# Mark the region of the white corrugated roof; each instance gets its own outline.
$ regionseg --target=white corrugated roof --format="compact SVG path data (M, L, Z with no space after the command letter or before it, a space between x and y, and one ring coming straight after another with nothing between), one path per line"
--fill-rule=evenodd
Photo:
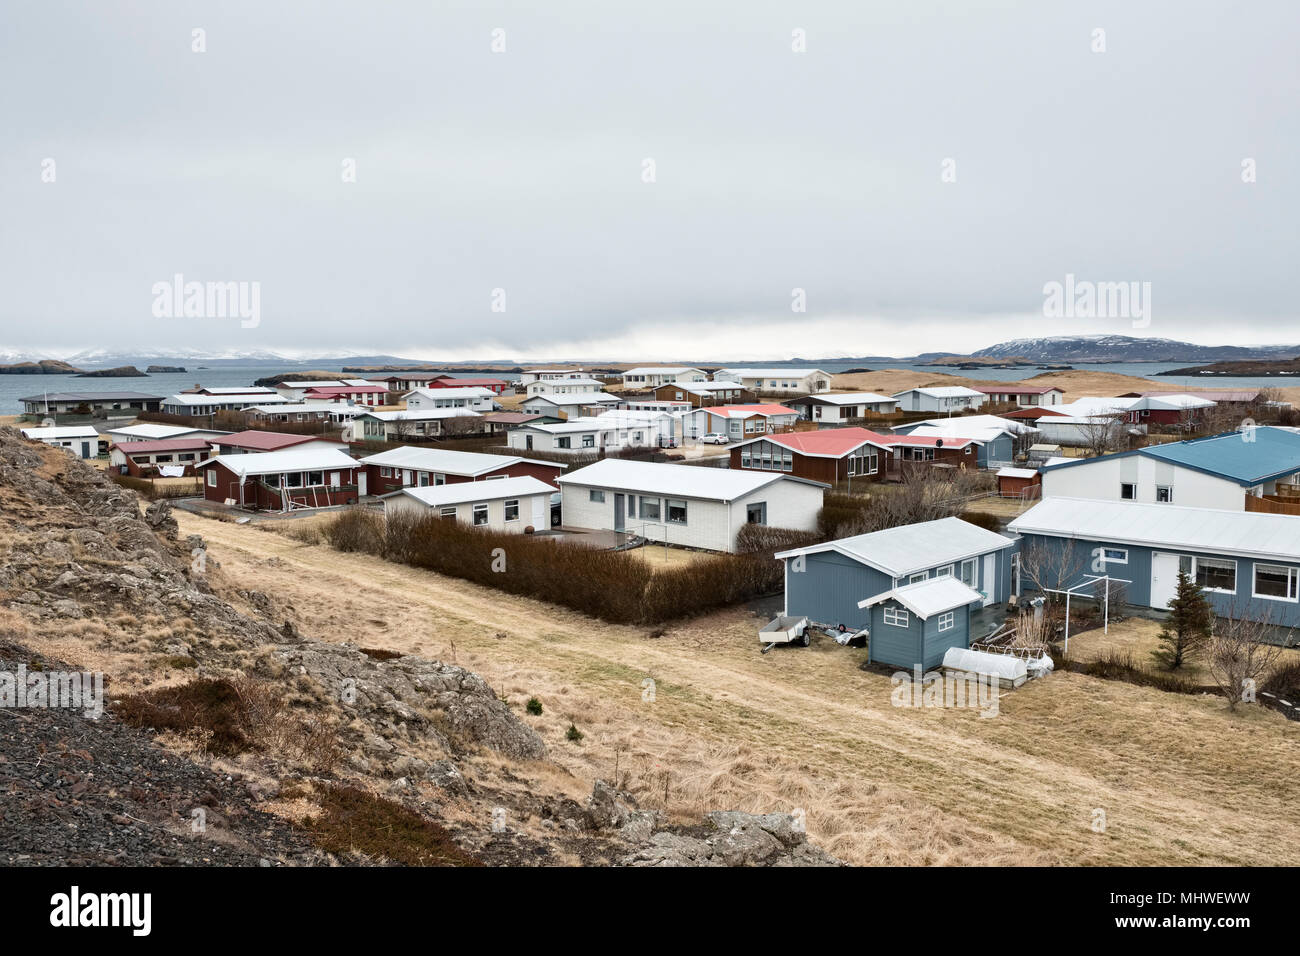
M559 477L559 483L635 492L713 500L732 501L777 481L802 481L788 476L737 469L605 459Z
M408 403L412 394L432 399L488 398L492 398L494 394L492 390L481 386L469 386L465 387L452 387L432 389L428 388L418 388L407 394Z
M540 461L514 456L508 456L423 447L403 446L359 459L363 463L462 476L474 476L519 463L526 463L558 468L562 466L550 462Z
M977 591L952 576L932 578L886 591L858 603L860 608L866 608L890 599L895 600L922 619L983 600L983 596Z
M996 475L1000 477L1029 478L1035 477L1039 472L1035 469L1010 467L1004 467L997 470Z
M1168 549L1179 549L1300 561L1300 516L1183 507L1167 504L1049 497L1012 521L1008 529L1019 534L1029 533Z
M35 427L21 429L21 433L24 437L34 440L83 438L98 437L96 429L91 426L52 426L48 427Z
M210 429L196 429L192 427L145 423L109 429L105 433L126 438L141 440L161 440L179 437L199 431L207 433Z
M363 411L358 417L369 416L384 422L405 421L419 421L455 417L468 416L479 417L480 413L464 407L444 407L440 408L394 411Z
M543 494L548 496L557 490L544 482L531 476L519 476L502 479L463 482L438 486L408 487L382 497L390 497L399 494L410 496L430 507L434 507Z
M807 397L818 401L837 405L875 403L896 403L897 399L890 396L869 392L858 392L854 393L819 393Z
M599 391L593 392L572 394L568 393L561 394L549 393L531 396L524 402L525 406L539 402L546 402L555 406L578 405L590 405L616 403L620 401L619 397L609 393Z
M793 378L801 378L814 373L819 373L824 375L830 374L818 368L722 368L714 375L725 373L737 375L748 378L788 379Z
M916 423L893 427L894 431L901 431L916 426L924 428L938 429L945 433L960 437L978 437L976 430L984 430L988 432L1008 432L1014 434L1021 434L1033 431L1033 427L1022 422L993 415L978 414L950 417L935 418Z
M780 558L832 550L881 570L896 577L1012 546L1012 540L955 517L912 524L777 553L776 557Z
M985 393L963 386L938 386L934 387L918 387L904 390L893 394L894 398L913 392L933 397L986 397Z
M679 374L693 371L703 373L702 369L691 367L661 366L654 366L650 367L640 367L629 369L622 373L623 375L638 374L642 375L647 374Z
M200 469L218 462L239 476L257 475L309 471L345 470L357 467L359 462L337 449L322 447L318 448L292 448L280 451L216 456L195 466Z

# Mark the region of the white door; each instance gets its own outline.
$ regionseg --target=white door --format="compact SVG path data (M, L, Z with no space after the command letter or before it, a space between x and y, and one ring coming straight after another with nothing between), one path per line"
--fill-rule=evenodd
M1176 594L1177 580L1180 563L1178 554L1154 552L1152 556L1150 593L1150 607L1164 609Z
M545 509L549 502L549 496L535 495L532 499L532 524L535 530L541 531L549 529L550 525L549 520L545 520Z
M363 470L358 470L357 473L358 493L358 497L364 497L367 493L367 485L368 473Z
M980 589L984 596L983 606L988 606L993 603L996 595L996 566L997 554L991 553L984 555L981 582L982 586Z

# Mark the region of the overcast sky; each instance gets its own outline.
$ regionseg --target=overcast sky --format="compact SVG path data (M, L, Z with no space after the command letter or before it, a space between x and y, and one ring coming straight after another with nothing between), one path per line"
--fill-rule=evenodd
M83 348L187 347L330 353L388 353L433 359L570 357L638 360L767 359L967 351L1017 336L1117 332L1213 343L1300 342L1295 289L1300 160L1300 2L1270 2L926 2L919 0L611 2L157 2L12 0L0 10L0 348L67 354ZM1081 280L1151 282L1150 325L1136 329L1130 318L1044 318L1044 285L1070 274ZM260 283L260 323L252 329L229 317L156 318L154 285L179 274L187 281ZM792 289L805 290L806 312L792 311ZM1246 159L1254 160L1257 182L1242 182ZM794 30L804 30L807 52L794 52ZM343 182L346 159L355 160L355 182Z

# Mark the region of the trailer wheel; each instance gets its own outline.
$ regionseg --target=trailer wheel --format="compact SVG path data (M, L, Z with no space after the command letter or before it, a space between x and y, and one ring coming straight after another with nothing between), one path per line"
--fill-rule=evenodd
M806 628L800 638L801 646L806 647L810 646L811 640L809 631Z

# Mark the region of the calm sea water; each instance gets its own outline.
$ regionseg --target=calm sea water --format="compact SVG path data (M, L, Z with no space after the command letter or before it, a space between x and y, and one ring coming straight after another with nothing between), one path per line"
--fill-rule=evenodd
M205 368L189 366L186 373L159 373L140 378L80 378L73 375L0 375L0 414L11 415L22 411L19 398L51 392L104 391L131 391L167 396L200 383L212 387L250 385L256 380L286 370L263 366L224 366ZM1149 378L1161 388L1212 388L1300 386L1300 376L1241 377L1199 376L1161 376L1156 373L1187 365L1183 363L1115 363L1111 364L1078 364L1075 369L1110 372ZM867 364L824 362L818 364L827 372L838 372L853 368L881 369L899 368L932 374L945 372L995 381L1019 381L1042 373L1037 367L983 369L969 371L891 362ZM340 365L314 365L314 369L341 374ZM781 367L793 364L768 362L763 367ZM512 379L517 376L498 373L503 378Z

